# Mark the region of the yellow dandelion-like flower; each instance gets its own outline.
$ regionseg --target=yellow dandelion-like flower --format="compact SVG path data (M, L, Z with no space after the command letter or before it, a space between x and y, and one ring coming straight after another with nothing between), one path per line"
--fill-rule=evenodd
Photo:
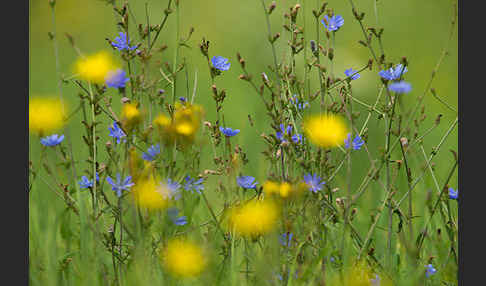
M204 269L207 263L202 249L197 245L189 241L181 239L175 239L168 242L166 249L160 257L165 268L174 275L180 277L194 277L199 275Z
M153 122L154 124L154 125L158 126L163 127L167 126L171 124L171 119L168 117L162 114L156 117Z
M146 174L140 176L133 187L132 186L131 192L136 203L141 207L150 210L155 210L164 209L168 206L169 202L169 191L167 185L161 184L158 177L152 174L144 175Z
M29 131L36 133L40 136L51 133L60 129L64 126L65 122L66 107L62 103L59 98L41 97L32 98L29 102Z
M187 105L176 104L175 112L172 119L162 114L157 117L153 122L158 129L161 137L165 142L167 144L171 144L176 141L180 143L192 143L196 133L200 127L203 111L201 107L197 105Z
M301 194L303 189L306 187L305 183L300 182L296 184L292 184L288 182L284 182L280 183L272 181L266 181L263 185L263 190L266 195L275 195L280 197L284 199L295 197L300 194Z
M346 286L373 286L377 285L388 286L392 286L393 284L386 276L378 274L374 272L367 266L363 263L359 263L346 271L343 279L337 274L331 281L331 285Z
M127 103L123 105L121 113L122 121L123 126L127 129L129 130L142 121L142 114L140 110L138 108L138 104L136 103Z
M276 227L279 216L279 210L276 204L269 200L251 200L243 205L234 208L231 212L229 218L229 224L230 230L234 230L239 235L255 237L256 236L266 234L273 230Z
M279 185L277 182L271 181L266 181L263 185L263 189L264 193L268 195L277 194L279 193Z
M106 51L102 51L95 54L81 58L76 62L75 69L81 78L94 83L103 84L105 80L109 73L119 68L114 62L110 54Z
M307 136L313 144L324 148L335 147L344 144L344 140L347 138L348 128L345 122L341 116L333 114L327 114L325 115L312 117L306 120L304 124L304 130Z

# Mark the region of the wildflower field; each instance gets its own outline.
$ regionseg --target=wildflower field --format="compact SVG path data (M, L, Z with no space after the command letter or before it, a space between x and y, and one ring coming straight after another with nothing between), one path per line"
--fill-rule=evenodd
M458 285L458 139L457 2L440 0L341 0L251 0L245 1L223 0L122 0L31 0L30 5L29 142L29 280L31 285L368 285Z

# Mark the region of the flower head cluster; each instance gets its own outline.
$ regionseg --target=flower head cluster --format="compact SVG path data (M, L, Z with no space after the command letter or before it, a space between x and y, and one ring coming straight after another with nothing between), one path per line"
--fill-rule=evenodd
M195 191L200 194L201 194L201 191L204 190L203 182L204 180L205 179L201 178L197 180L194 178L189 177L191 176L186 176L184 186L183 186L186 191L191 191L192 193Z
M160 145L158 144L154 145L150 145L152 146L148 148L147 152L145 152L142 154L142 158L147 161L151 161L155 160L155 158L160 152Z
M222 133L227 137L231 137L237 135L240 131L241 130L237 129L234 130L228 127L226 128L220 126L219 128Z
M383 78L387 80L395 80L400 78L402 74L406 73L409 70L401 64L397 64L394 68L392 67L386 70L381 70L379 73L379 75Z
M304 130L307 136L313 144L324 148L335 147L343 144L348 132L348 129L343 119L339 115L331 114L325 114L327 115L315 116L308 119L304 122Z
M351 138L351 133L348 133L348 135L347 139L344 140L346 150L347 149L351 147L349 146L352 145L353 150L358 150L364 145L364 141L362 139L359 135L356 135L351 144L350 144Z
M53 134L53 135L42 138L41 139L40 141L42 145L49 147L55 146L59 144L63 141L64 137L64 135L59 136L58 134Z
M357 73L357 71L352 69L353 68L349 68L344 71L344 73L346 76L351 78L351 80L356 80L360 78L360 75L361 74Z
M449 193L449 198L452 199L457 200L458 198L458 190L454 190L453 188L450 188L448 189Z
M391 91L402 94L403 93L409 93L412 89L411 84L407 82L403 81L399 81L401 82L395 82L389 85L388 88Z
M175 239L168 242L168 244L160 258L166 270L176 277L194 277L199 275L204 269L207 263L202 250L198 245L183 239Z
M58 98L44 97L36 97L29 100L29 131L37 134L40 136L51 133L60 129L64 126L65 122L64 118L66 113L66 108L61 102Z
M115 69L117 70L109 71L107 74L105 80L107 87L114 88L124 88L127 81L128 83L129 79L126 75L125 71L121 69Z
M331 17L330 17L327 15L325 15L321 22L328 31L330 32L338 30L344 24L344 20L342 16L340 15L335 15Z
M277 205L270 200L258 200L254 199L240 206L235 207L230 211L229 220L229 230L234 230L238 235L254 237L268 233L276 227L279 216L279 211Z
M123 131L117 124L118 123L114 122L113 123L112 127L109 127L108 129L110 133L108 135L116 139L116 143L119 144L122 138L125 137L126 137L126 135Z
M231 64L227 61L229 60L225 58L220 56L214 56L211 60L213 67L217 69L217 70L224 71L229 70Z
M83 57L78 60L76 64L76 71L82 79L89 81L93 83L101 84L105 83L105 81L108 75L118 69L109 53L103 51L92 55Z
M132 186L135 185L131 180L131 176L127 176L122 182L119 172L116 175L116 183L111 177L107 176L106 181L112 186L112 190L116 192L117 197L121 197L122 195L122 190L129 191Z
M179 211L177 208L173 207L172 207L167 210L168 217L170 218L170 219L174 224L179 226L187 224L187 217L185 216L179 216Z
M287 232L285 233L283 233L280 237L279 235L279 240L280 244L286 247L290 247L292 238L293 237L293 233Z
M290 101L296 106L298 110L302 110L310 106L308 102L307 101L303 102L299 102L298 96L299 95L295 94L294 95L290 97Z
M245 189L256 189L256 185L259 183L254 179L256 178L249 176L240 176L236 178L237 182L237 184L241 187Z
M297 133L292 135L292 126L290 125L286 127L285 126L284 124L280 124L280 131L277 131L276 134L277 139L284 143L289 142L284 138L289 135L292 141L292 142L296 143L296 144L302 141L302 134L297 134Z
M325 183L324 181L321 181L321 177L316 174L310 175L312 174L307 174L305 175L304 176L304 182L308 185L308 189L313 192L316 193L321 190L322 190L322 188Z
M136 49L137 46L135 45L130 47L130 41L127 34L122 32L119 32L119 36L115 38L113 42L111 44L112 46L121 51L124 50L132 50Z
M427 278L436 273L437 271L433 266L432 264L429 264L425 266L426 268L426 276Z

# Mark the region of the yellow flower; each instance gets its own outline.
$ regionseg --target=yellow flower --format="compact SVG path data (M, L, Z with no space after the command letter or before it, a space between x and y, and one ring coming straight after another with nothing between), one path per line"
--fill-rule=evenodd
M56 98L42 98L38 97L36 98L32 98L29 102L29 131L36 133L40 136L51 133L60 129L64 126L65 122L66 107L62 104L60 100Z
M304 124L304 130L307 136L313 144L318 146L327 148L331 147L335 147L343 144L347 136L348 130L344 120L338 115L332 114L328 114L326 115L310 117Z
M366 265L362 262L359 262L351 268L348 268L345 272L344 279L341 279L340 275L336 275L331 281L330 285L345 286L371 286L376 285L389 286L393 286L392 282L384 275L379 275L373 271Z
M170 125L171 121L172 120L168 117L162 114L155 118L153 122L154 124L159 126L162 127Z
M279 216L279 211L277 205L271 201L267 200L258 200L254 199L244 204L244 205L235 207L231 212L229 218L229 224L230 230L234 230L239 235L255 237L256 236L268 233L276 227Z
M178 123L175 127L175 129L177 133L182 135L189 136L193 134L195 129L195 127L190 124L192 123L188 122L180 122L182 123Z
M169 191L166 185L160 183L160 179L151 172L152 168L150 167L143 171L145 174L141 175L135 183L131 190L135 201L140 207L150 210L155 210L164 209L168 206L169 200Z
M103 84L105 81L105 79L109 73L117 69L118 67L113 61L109 53L105 51L102 51L95 54L88 56L80 58L77 62L75 68L77 72L81 78L94 83Z
M123 105L121 115L122 119L122 123L124 127L129 130L142 121L142 116L141 112L138 108L138 104L136 103L127 103Z
M268 195L275 195L280 196L280 197L285 199L287 198L294 197L299 194L300 194L303 188L302 182L297 184L291 184L287 182L278 183L273 181L266 181L263 185L263 191ZM304 186L305 188L305 183Z
M168 242L166 249L160 257L163 264L167 270L175 276L184 277L194 277L200 274L204 269L206 265L206 260L203 254L203 250L197 245L186 240L179 239L175 239Z
M278 194L279 192L279 185L277 182L271 181L266 181L263 185L263 191L266 192L264 193L269 195L274 194Z
M172 120L168 117L162 114L157 117L153 122L155 126L157 126L161 136L167 144L172 144L176 141L180 143L192 143L196 133L200 127L201 119L203 112L202 108L197 105L187 105L176 104L174 115Z

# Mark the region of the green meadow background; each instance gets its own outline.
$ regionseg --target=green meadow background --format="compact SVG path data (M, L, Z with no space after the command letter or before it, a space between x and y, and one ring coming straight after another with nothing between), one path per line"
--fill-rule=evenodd
M180 0L180 36L185 37L192 26L195 30L189 42L190 48L181 47L179 54L179 63L184 57L188 65L188 78L183 72L178 75L178 96L187 96L186 81L191 95L197 77L197 89L195 102L204 106L207 120L215 121L216 115L213 100L211 96L209 70L198 46L204 36L210 43L210 56L220 55L229 59L232 68L216 78L216 85L228 91L223 108L227 126L242 130L232 141L240 145L250 161L242 170L243 174L256 177L259 182L264 182L269 165L260 153L266 148L259 134L275 132L270 126L263 103L248 83L237 78L242 71L235 57L238 51L245 60L248 70L259 83L261 72L271 73L267 66L273 63L263 10L260 0L237 1L233 0ZM55 32L58 38L60 71L66 78L73 74L72 67L78 56L67 40L65 33L72 35L78 48L85 54L111 49L105 39L113 39L118 35L117 17L109 4L99 0L57 0L54 20L48 1L30 0L30 38L29 97L58 95L56 68L53 44L47 34L53 31L53 19L56 23ZM403 106L410 109L424 90L449 36L449 29L452 16L452 2L443 0L355 0L358 10L366 13L364 20L366 25L384 28L383 43L387 59L398 63L403 56L407 57L409 64L405 79L412 84L412 92L403 96ZM65 208L64 202L51 192L42 181L38 180L29 202L30 253L60 261L64 254L59 246L58 225ZM351 67L356 70L366 65L371 56L368 49L357 43L363 37L359 24L354 18L348 0L330 0L328 6L344 17L344 25L336 34L334 68L336 76L344 78L344 70ZM277 1L277 7L271 16L272 33L280 32L282 36L276 43L278 60L289 59L288 34L282 26L284 22L283 14L292 6L299 2L302 6L298 18L298 25L304 27L306 39L315 39L316 29L311 9L318 9L323 1L310 0L292 1ZM449 50L432 85L443 100L456 109L458 105L457 27ZM428 155L458 115L440 103L427 91L424 101L426 118L419 130L419 135L432 126L438 114L443 114L440 125L424 141L424 147ZM146 6L150 25L160 24L167 1L130 0L130 33L133 44L140 42L133 20L146 24ZM176 15L172 13L155 46L165 44L169 47L163 52L155 54L151 63L152 75L158 76L158 63L168 62L172 65L176 35ZM353 95L368 104L373 104L381 83L375 63L372 71L362 71L360 79L353 81ZM448 149L458 150L457 127L448 138L438 155L434 159L436 175L440 185L446 178L454 160ZM69 122L72 143L80 169L87 167L85 160L88 153L80 135L85 133L79 112ZM377 207L382 190L373 185L359 203L360 213L355 224L362 233L368 229L369 217L366 212ZM376 158L385 142L384 121L377 121L374 113L368 139L371 154ZM353 156L353 186L358 187L370 164L364 151ZM418 210L427 190L436 191L429 172L414 190ZM72 111L77 107L79 89L71 84L62 84L62 93ZM30 135L30 160L37 163L41 146L36 135ZM205 144L202 151L202 170L214 168L209 145ZM109 140L107 127L112 123L105 119L100 126L100 153L104 153L103 143ZM120 95L112 88L106 94L112 96L115 113L120 111ZM363 125L368 111L356 104L353 109L362 111L357 126ZM314 68L311 74L311 92L315 93L319 88ZM333 183L343 189L345 180L345 167ZM424 161L421 153L414 153L410 159L417 167ZM206 185L208 196L212 198L211 187L217 180L210 178ZM303 78L303 51L296 59ZM457 171L449 185L457 189ZM406 190L406 180L403 175L397 182ZM321 44L324 38L323 25L319 24ZM252 116L255 126L249 126L248 115ZM402 159L398 149L392 159ZM309 112L319 110L315 101ZM162 80L160 88L170 91ZM101 162L105 155L101 154Z

